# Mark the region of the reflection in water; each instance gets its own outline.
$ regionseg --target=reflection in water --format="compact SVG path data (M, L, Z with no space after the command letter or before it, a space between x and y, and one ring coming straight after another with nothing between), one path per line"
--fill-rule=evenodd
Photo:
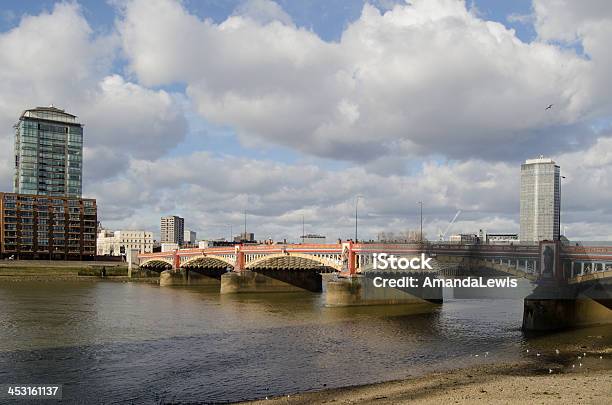
M326 308L321 294L297 293L218 295L218 287L168 288L132 283L63 283L23 282L0 285L0 383L64 383L64 398L92 403L104 402L231 401L329 387L375 382L405 377L437 369L468 365L486 360L472 355L489 351L488 361L512 360L521 357L527 343L547 347L550 337L527 342L520 330L523 303L520 299L487 300L483 299L461 300L448 298L444 305L423 307L394 306ZM589 335L584 331L558 335L569 341Z

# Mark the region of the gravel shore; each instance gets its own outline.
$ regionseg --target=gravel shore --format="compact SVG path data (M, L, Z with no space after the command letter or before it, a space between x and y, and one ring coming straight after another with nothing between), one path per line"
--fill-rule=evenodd
M612 355L605 353L590 353L578 363L568 359L552 362L541 360L499 365L487 365L430 374L420 377L369 385L341 388L279 397L251 402L253 404L403 404L433 404L448 403L455 404L492 403L507 404L526 403L549 404L569 403L592 404L612 404Z

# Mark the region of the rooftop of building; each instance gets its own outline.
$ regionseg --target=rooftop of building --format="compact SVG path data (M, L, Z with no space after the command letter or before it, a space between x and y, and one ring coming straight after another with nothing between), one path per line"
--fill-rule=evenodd
M525 162L525 164L529 164L548 163L554 164L557 163L550 158L546 158L542 155L541 154L538 158L528 159Z
M60 196L49 195L35 194L26 194L11 192L4 192L0 191L0 199L4 198L6 200L10 199L14 200L27 201L36 201L43 200L44 202L54 200L60 200L67 201L71 200L88 201L95 203L97 199L62 195Z
M50 106L46 107L37 107L32 109L28 109L23 112L20 117L20 121L25 118L38 119L61 122L66 123L76 124L80 125L77 121L77 116L66 112L62 109L60 109L51 104Z

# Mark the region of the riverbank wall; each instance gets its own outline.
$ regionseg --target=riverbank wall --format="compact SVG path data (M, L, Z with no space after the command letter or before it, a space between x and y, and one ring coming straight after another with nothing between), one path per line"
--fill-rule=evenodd
M10 261L6 260L0 262L0 282L5 281L13 282L24 281L94 281L98 280L121 281L146 282L155 283L159 283L159 274L154 272L138 272L137 277L128 277L128 268L126 263L117 262L45 261Z

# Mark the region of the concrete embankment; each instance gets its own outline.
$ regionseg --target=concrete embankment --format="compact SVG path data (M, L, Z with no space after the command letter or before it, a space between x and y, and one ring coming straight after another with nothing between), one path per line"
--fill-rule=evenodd
M59 261L6 261L0 262L0 282L39 281L91 281L104 280L115 281L158 282L158 274L154 273L150 274L144 273L134 278L128 278L128 271L126 263L116 262L103 262Z

